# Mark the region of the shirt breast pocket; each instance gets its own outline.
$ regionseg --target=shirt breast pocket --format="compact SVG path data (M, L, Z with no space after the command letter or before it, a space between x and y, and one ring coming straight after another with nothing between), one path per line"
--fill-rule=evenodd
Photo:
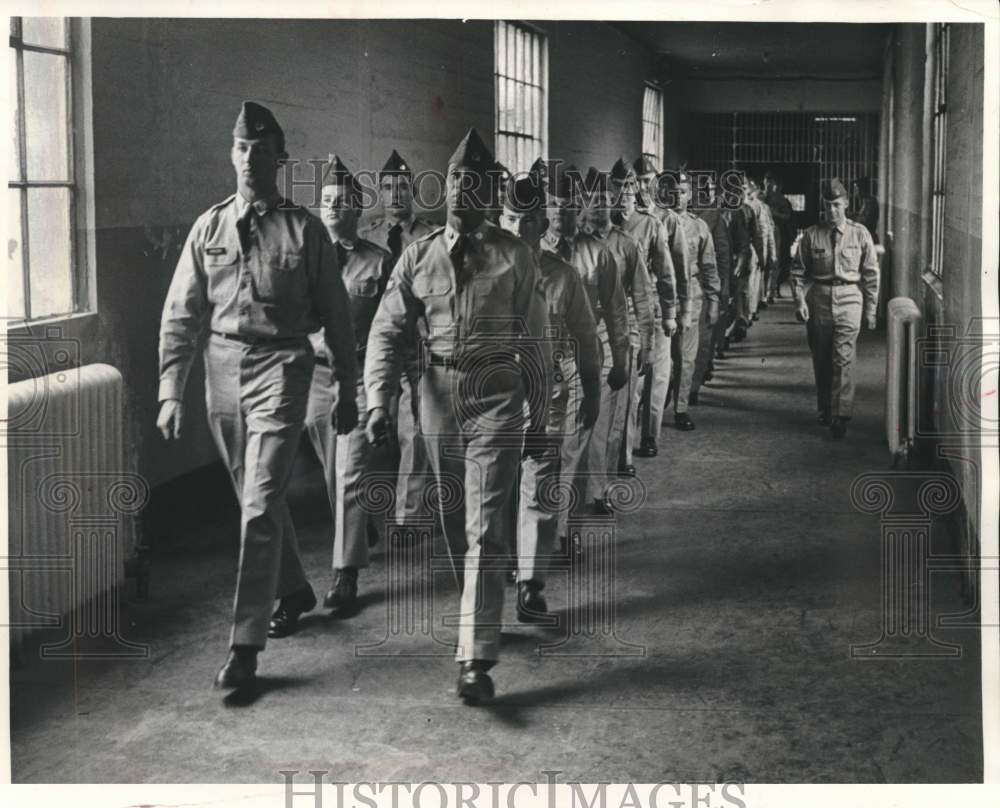
M265 302L287 304L299 302L306 295L307 287L303 258L300 252L275 252L262 253L256 265L255 279L259 298Z
M236 286L239 255L236 246L222 242L205 245L203 253L203 262L207 280L209 301L219 302L231 296Z
M414 277L411 288L414 296L423 303L424 315L431 333L437 330L451 326L453 322L451 305L452 295L452 284L450 278L443 275L429 274L419 274Z
M364 277L351 279L345 283L348 292L352 297L369 298L373 298L377 296L378 292L378 278L372 277Z
M512 271L507 270L498 272L486 271L480 271L472 278L473 317L488 317L509 318L520 313L514 311L514 280Z

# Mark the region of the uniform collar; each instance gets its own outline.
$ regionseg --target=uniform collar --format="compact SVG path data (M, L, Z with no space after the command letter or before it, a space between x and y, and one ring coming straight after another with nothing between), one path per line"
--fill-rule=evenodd
M238 217L242 217L251 205L259 216L263 216L278 205L281 199L280 195L276 192L266 197L258 199L251 203L239 192L235 194Z
M562 236L556 235L552 230L547 230L542 236L540 240L540 249L552 252L556 252L558 247L559 242Z
M410 213L404 218L396 219L386 215L384 220L387 231L398 224L402 229L410 233L415 223L415 217L411 208Z
M485 218L474 230L466 234L461 234L450 224L446 224L444 233L446 246L449 252L453 249L460 236L465 235L472 243L481 243L487 236L489 232L490 224Z
M587 232L602 240L606 239L613 229L613 225L610 222L604 229L600 229L592 227L588 227Z
M332 242L336 245L341 246L346 250L351 251L355 250L358 245L357 240L338 239L334 238Z

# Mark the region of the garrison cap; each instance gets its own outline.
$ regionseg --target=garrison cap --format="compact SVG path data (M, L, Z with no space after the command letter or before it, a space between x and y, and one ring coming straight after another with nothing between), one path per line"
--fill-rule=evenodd
M555 197L565 199L575 199L577 195L577 185L580 179L580 172L573 164L563 165L557 161L553 170L551 166L547 172L547 189L549 194Z
M634 172L620 156L611 169L610 174L612 181L619 184L623 184L628 181L630 177L634 176Z
M588 196L599 193L607 192L609 189L609 178L607 173L598 171L595 167L591 166L583 182L585 191Z
M493 156L474 127L469 129L449 159L448 164L449 169L454 168L465 168L476 172L485 177L491 170L495 170L495 162Z
M244 101L233 130L233 137L242 139L253 140L259 139L269 135L275 136L283 151L284 145L284 133L271 111L267 108L252 101Z
M410 167L398 153L394 148L390 156L379 172L379 178L390 176L397 176L401 175L410 176L412 172Z
M323 169L321 186L332 186L345 188L349 194L352 205L359 204L361 199L361 190L355 178L336 154L331 154Z
M506 184L504 199L504 206L515 212L524 213L539 210L544 210L547 202L544 180L536 174L531 173L518 179L511 177Z
M534 162L529 169L529 173L537 176L545 180L548 175L548 168L545 162L539 157Z
M847 197L848 195L844 186L838 178L834 178L829 180L824 180L821 185L821 196L826 200L831 201L841 197Z
M654 175L659 173L655 163L646 155L642 155L633 163L633 168L636 176L641 177L649 175Z

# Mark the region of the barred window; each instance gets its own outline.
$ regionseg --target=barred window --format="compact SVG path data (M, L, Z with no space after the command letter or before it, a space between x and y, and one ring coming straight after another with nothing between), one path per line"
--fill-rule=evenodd
M664 151L663 134L663 94L661 89L653 84L647 83L645 87L643 103L642 128L642 147L643 155L651 159L656 166L660 166Z
M85 277L82 273L76 222L78 190L74 152L74 31L68 19L55 17L12 17L10 23L10 51L9 90L12 104L8 190L8 289L6 315L16 320L32 320L81 311L87 298Z
M534 28L518 22L497 21L495 27L496 131L496 158L513 173L526 171L539 156L547 160L547 130L548 126L547 101L548 63L546 36Z
M944 214L946 183L946 167L947 89L949 53L949 24L936 23L934 27L933 51L934 65L933 104L931 111L932 121L931 210L932 221L930 271L940 278L943 274Z

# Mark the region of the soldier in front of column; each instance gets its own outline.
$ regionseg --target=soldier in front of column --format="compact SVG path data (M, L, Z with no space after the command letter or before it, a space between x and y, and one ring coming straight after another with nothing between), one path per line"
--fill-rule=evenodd
M662 408L654 414L650 403L657 394L661 403L665 397L670 375L670 341L677 329L677 284L674 264L664 227L657 218L639 206L640 194L635 171L620 158L610 170L618 207L613 217L619 220L621 228L638 242L655 288L653 297L654 311L654 331L651 369L645 375L635 397L635 432L640 445L633 448L634 455L647 458L656 456L658 452L657 442ZM655 169L646 158L639 158L638 168L655 176ZM656 383L658 379L663 380L658 388Z
M470 704L492 698L495 688L488 672L498 661L506 563L510 558L510 540L515 534L515 515L511 499L522 452L544 452L551 368L543 348L548 317L534 256L529 245L485 220L485 208L490 204L492 156L475 130L471 128L449 160L447 186L447 225L409 246L396 265L371 328L365 366L369 439L377 445L385 440L390 424L389 409L407 347L419 339L418 320L424 324L426 361L420 383L421 427L438 483L448 488L453 479L463 483L462 507L446 508L442 500L440 518L462 591L456 656L460 664L457 694Z
M688 243L688 254L691 258L693 273L688 282L690 293L688 311L690 315L682 331L674 358L676 367L675 428L684 431L694 430L695 425L688 412L695 365L700 340L711 340L711 331L718 319L719 296L721 286L717 268L713 238L707 224L689 209L692 192L689 175L680 171L677 175L677 208Z
M541 250L541 239L547 229L545 181L538 173L509 182L500 226L526 242L535 253L547 305L549 326L552 330L553 384L546 429L550 442L549 452L537 457L525 457L521 466L517 547L518 556L517 575L518 586L517 617L520 622L537 623L545 620L547 605L540 591L544 588L545 559L551 557L558 536L559 514L554 486L560 475L560 455L564 436L577 430L590 430L597 420L601 398L601 368L595 320L582 282L574 267L553 253Z
M542 236L540 249L554 254L574 267L581 279L596 322L602 360L602 374L607 382L601 389L601 409L612 406L613 394L625 387L628 381L629 338L626 300L614 257L605 244L594 235L583 231L579 225L582 180L577 169L556 163L548 172L547 187L549 228ZM588 509L595 514L606 515L610 513L605 498L609 482L606 462L594 462L596 458L607 458L609 433L597 430L596 426L565 436L562 449L562 475L573 487L578 509ZM560 535L569 538L567 512L560 513Z
M585 229L608 247L616 262L620 282L627 301L630 344L629 381L625 388L615 393L610 408L603 409L594 430L608 430L605 464L609 475L635 476L631 443L634 437L634 400L638 395L641 378L651 371L654 329L653 289L642 251L637 242L611 221L618 203L612 198L610 176L591 167L585 180L586 205L584 209Z
M703 188L696 188L691 206L696 214L708 227L711 233L720 283L719 300L719 317L705 338L700 338L689 401L689 405L697 405L701 385L711 381L714 371L714 359L728 323L732 265L728 223L721 207L714 178L709 177Z
M241 547L229 654L216 679L217 688L241 688L254 682L259 651L266 646L269 623L276 596L306 612L316 601L299 561L295 533L285 495L305 418L314 362L309 334L323 328L336 393L332 412L339 434L349 433L358 422L353 390L358 367L349 305L333 245L318 218L279 196L276 175L286 155L283 132L267 107L245 101L233 131L232 159L238 192L198 217L187 239L167 294L160 327L160 410L157 425L165 438L178 438L183 427L183 390L203 334L210 331L203 349L208 420L213 436L230 474L241 507Z
M394 402L393 415L396 422L399 453L399 477L397 485L396 520L401 526L430 517L425 510L424 495L431 473L427 452L419 431L418 398L419 368L415 344L406 360L401 382L401 394ZM393 265L410 244L434 231L437 227L425 219L415 216L414 207L412 166L394 149L378 174L379 192L383 211L381 215L359 226L359 236L390 252Z
M867 228L847 219L847 191L838 179L823 181L821 190L826 221L809 227L803 234L794 257L792 269L798 318L806 322L817 390L818 416L821 424L828 425L835 440L844 438L853 410L855 390L854 373L856 344L863 318L868 329L875 329L879 286L879 270L873 240Z
M334 531L332 560L333 582L323 601L324 607L340 613L351 613L357 604L358 570L369 566L369 544L376 543L379 535L374 516L366 510L363 489L366 476L388 467L384 451L375 451L365 437L366 413L363 379L358 377L354 392L360 419L354 429L338 438L328 426L331 404L330 363L319 334L313 336L316 360L306 421L307 430L317 455L323 462L324 477L333 493ZM363 364L369 329L391 269L391 257L388 252L357 235L357 224L362 211L362 189L339 157L333 155L323 171L320 203L321 217L334 246L350 305L355 348L359 364ZM281 637L294 633L299 615L294 604L282 603L272 617L269 636Z

